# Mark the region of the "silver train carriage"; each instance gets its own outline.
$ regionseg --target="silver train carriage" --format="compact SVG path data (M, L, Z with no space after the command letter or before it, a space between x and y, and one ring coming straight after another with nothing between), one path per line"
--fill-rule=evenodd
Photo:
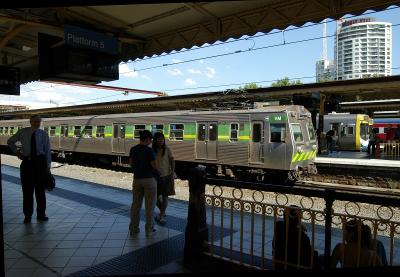
M372 119L370 119L368 115L364 114L353 114L333 113L324 116L324 131L325 133L331 130L335 130L337 137L336 146L335 148L339 150L358 151L366 150L369 140L369 135L372 124Z
M53 153L59 156L68 156L74 159L81 159L96 158L120 164L126 163L130 148L139 143L139 131L146 129L155 132L163 132L166 138L166 143L171 149L177 162L177 168L185 169L189 166L200 164L205 165L210 168L224 171L229 168L234 175L248 176L249 170L256 174L266 176L270 174L285 173L291 180L306 172L315 172L314 159L317 153L317 146L315 133L311 120L311 114L302 106L270 106L257 109L210 111L174 111L162 112L117 114L73 117L43 118L43 129L49 133ZM20 128L29 126L29 121L25 120L5 120L0 122L0 144L5 147L8 138Z

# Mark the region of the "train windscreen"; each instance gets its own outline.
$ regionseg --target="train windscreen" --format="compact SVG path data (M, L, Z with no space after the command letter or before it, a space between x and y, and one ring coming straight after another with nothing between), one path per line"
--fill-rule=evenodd
M310 142L311 141L314 141L316 138L314 129L312 124L308 123L307 124L307 129L309 137Z

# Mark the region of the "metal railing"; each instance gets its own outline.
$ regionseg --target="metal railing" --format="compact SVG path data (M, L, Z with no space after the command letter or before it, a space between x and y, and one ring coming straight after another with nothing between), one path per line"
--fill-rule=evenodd
M400 156L400 141L396 140L389 140L391 141L380 142L379 144L382 154L388 157L392 157L399 158Z
M258 269L304 269L331 268L339 264L343 267L354 267L386 265L393 266L400 265L400 256L395 254L400 250L400 198L394 195L377 195L373 193L362 193L339 190L294 186L293 187L214 179L204 179L207 186L204 197L207 208L207 219L209 234L207 251L210 256Z

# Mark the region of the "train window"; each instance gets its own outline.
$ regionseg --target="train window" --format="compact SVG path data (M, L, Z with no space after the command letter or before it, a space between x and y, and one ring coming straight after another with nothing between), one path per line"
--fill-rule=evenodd
M86 138L92 138L92 131L93 127L91 126L85 126L83 132L83 137Z
M200 123L198 124L197 133L197 140L200 141L205 141L206 139L206 124L202 123Z
M12 135L14 134L14 127L10 127L9 130L9 134Z
M257 143L260 142L261 142L261 136L262 138L261 134L262 130L261 126L263 126L259 123L255 123L253 124L252 133L252 141Z
M4 134L7 135L8 135L8 127L5 127L4 130Z
M218 125L216 123L212 123L210 124L209 125L209 141L216 141L218 138Z
M81 137L81 126L75 126L74 129L74 137L79 137L77 138Z
M300 124L291 124L292 128L293 136L295 142L301 142L305 141L303 139L303 135L301 131L301 127Z
M161 124L152 124L151 127L151 131L153 135L156 133L163 133L163 127L165 127Z
M97 126L96 131L96 138L104 138L105 136L105 126Z
M309 137L310 142L311 141L314 141L316 138L314 129L312 124L308 123L307 125L307 129Z
M184 139L184 124L170 124L170 134L169 138L170 140L181 141Z
M286 132L286 124L278 123L280 124L270 124L270 142L284 142L284 136Z
M3 133L3 127L0 127L0 135L4 134Z
M347 135L353 135L354 133L354 127L352 126L348 126L347 129Z
M239 124L237 123L231 123L230 126L230 140L231 142L235 142L238 141Z
M369 134L369 125L365 123L361 123L360 126L360 135L363 140L368 140Z
M60 135L62 137L68 137L68 126L61 126L61 130Z
M134 125L134 138L136 139L140 139L140 135L139 132L146 129L144 128L147 127L143 124L139 124L141 125Z
M44 126L44 131L47 133L49 133L49 127L47 125L45 128Z
M24 127L22 126L18 126L17 129L18 132L20 130Z
M49 135L50 137L54 137L56 134L56 127L52 126L51 128L50 126L50 134Z

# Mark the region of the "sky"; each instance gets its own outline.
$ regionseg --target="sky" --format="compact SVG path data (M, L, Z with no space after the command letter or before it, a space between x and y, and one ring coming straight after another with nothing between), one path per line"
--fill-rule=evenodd
M247 83L256 82L258 86L269 86L273 81L286 77L293 79L298 78L304 83L315 83L315 62L322 58L322 24L317 25L311 24L306 24L301 28L289 27L283 32L275 29L268 34L259 33L254 37L245 37L241 40L228 40L229 44L218 42L214 45L201 48L196 47L188 51L174 52L168 55L148 58L120 64L120 77L118 81L100 83L103 85L166 92L169 96L234 89ZM40 82L34 82L21 86L21 96L0 96L1 105L14 104L26 105L33 109L39 108L74 105L155 97L144 94L130 93L126 95L120 92L59 85ZM350 14L344 17L358 18L369 16L374 17L377 21L390 22L394 25L400 24L400 8L390 6L389 10L380 12L366 11L367 15L355 17ZM392 75L400 75L400 25L392 27L392 68ZM336 22L328 19L327 27L328 43L328 59L334 59L334 36L336 29ZM216 55L224 55L219 57L209 58Z

